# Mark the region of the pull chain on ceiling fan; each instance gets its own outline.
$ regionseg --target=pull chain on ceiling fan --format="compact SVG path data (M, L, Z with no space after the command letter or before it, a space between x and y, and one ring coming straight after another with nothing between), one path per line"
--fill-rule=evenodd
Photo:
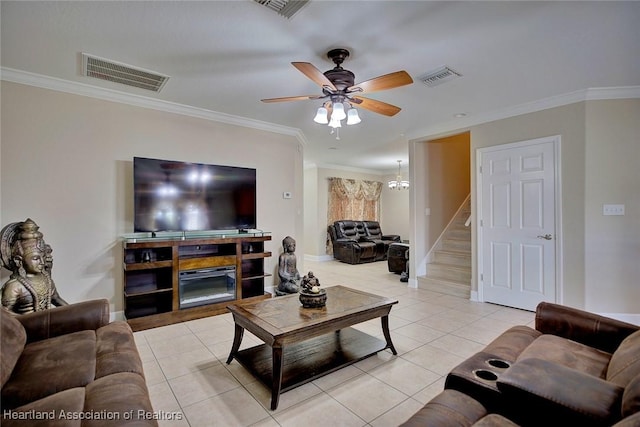
M327 99L317 111L314 121L321 124L327 124L338 132L342 120L347 119L346 125L357 124L361 121L355 108L357 106L373 112L391 117L401 111L399 107L380 101L360 96L359 93L368 93L395 88L413 83L412 79L406 71L399 71L377 77L354 85L355 75L350 71L342 68L341 64L351 54L345 49L331 49L327 55L335 64L334 68L323 73L312 64L305 62L292 62L292 65L322 88L322 95L307 95L264 99L260 101L267 103L306 100ZM345 113L345 107L349 108Z

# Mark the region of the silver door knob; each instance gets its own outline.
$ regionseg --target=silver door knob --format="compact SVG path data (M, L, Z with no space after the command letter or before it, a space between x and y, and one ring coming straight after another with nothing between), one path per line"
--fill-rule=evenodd
M537 238L542 239L548 240L552 240L552 235L550 234L547 234L543 235L538 235Z

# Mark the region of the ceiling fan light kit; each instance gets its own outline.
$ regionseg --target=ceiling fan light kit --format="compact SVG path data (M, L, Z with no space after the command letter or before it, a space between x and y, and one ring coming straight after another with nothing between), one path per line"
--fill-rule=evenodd
M352 125L357 124L361 122L361 120L356 109L352 108L348 110L347 115L347 125Z
M342 102L333 102L332 105L332 115L331 113L332 119L334 119L340 121L346 118L346 114L344 108L344 106Z
M331 49L326 55L336 64L334 68L323 73L310 63L302 62L291 62L295 67L322 88L322 95L308 95L276 98L262 99L265 103L317 99L328 99L316 112L314 122L321 124L326 124L334 130L341 127L341 121L347 118L346 125L353 125L361 122L356 106L390 117L398 113L401 109L396 106L380 101L360 96L359 93L379 91L395 88L413 83L412 79L406 71L399 71L374 78L354 85L355 75L350 71L342 68L341 64L350 54L347 49Z
M315 122L319 124L327 124L329 123L328 118L328 112L326 108L322 107L319 107L317 111L314 121Z

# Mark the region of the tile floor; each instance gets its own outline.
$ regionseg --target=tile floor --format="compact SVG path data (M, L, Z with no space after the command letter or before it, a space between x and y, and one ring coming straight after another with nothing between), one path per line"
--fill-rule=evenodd
M388 272L386 262L350 265L335 261L313 262L305 260L303 274L312 270L324 287L341 284L376 294L395 298L400 302L392 308L390 316L391 336L399 355L395 356L388 350L283 394L277 410L270 411L270 391L234 360L230 365L225 364L233 339L234 329L231 314L226 314L148 330L135 333L154 409L161 419L160 426L220 427L251 426L261 427L282 426L368 426L375 427L398 426L443 389L445 376L456 365L482 348L510 326L518 324L534 325L534 313L486 303L479 303L430 291L409 288L399 280L399 275ZM382 338L381 322L377 319L360 324L357 328ZM246 332L241 348L257 345L261 341Z

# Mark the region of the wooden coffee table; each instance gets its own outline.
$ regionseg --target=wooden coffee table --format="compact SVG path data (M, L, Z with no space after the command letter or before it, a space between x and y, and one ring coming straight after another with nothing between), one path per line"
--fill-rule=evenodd
M280 394L322 376L389 348L393 354L398 354L390 337L388 316L392 306L399 301L342 286L325 287L327 294L326 306L321 308L303 308L297 294L250 302L240 302L227 306L233 315L235 326L234 342L226 364L230 363L234 358L272 390L271 409L277 409ZM384 341L349 326L381 317ZM239 351L245 328L266 343Z

